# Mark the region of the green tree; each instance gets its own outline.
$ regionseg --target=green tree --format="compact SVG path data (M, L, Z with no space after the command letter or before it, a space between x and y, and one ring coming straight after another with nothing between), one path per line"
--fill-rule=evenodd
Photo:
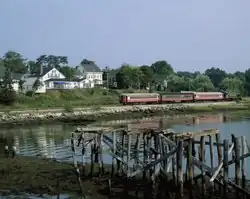
M39 74L40 72L40 66L37 62L33 61L31 61L31 60L27 62L27 64L29 71L30 74Z
M141 75L140 82L141 80L140 84L141 82L141 87L145 89L146 87L150 87L153 82L154 78L154 74L152 68L150 66L144 65L140 67Z
M228 77L224 79L223 80L221 83L221 88L226 91L230 94L232 95L236 95L239 94L244 95L244 82L242 81L237 77L231 78Z
M43 83L39 80L41 79L37 78L34 83L32 87L32 90L34 94L42 85L43 87Z
M69 65L68 64L68 60L67 56L63 56L47 55L43 55L39 56L36 60L36 64L40 67L40 65L42 65L46 67L54 67L58 69L61 67Z
M18 83L18 87L21 92L23 92L24 88L24 86L25 80L19 80Z
M245 82L245 73L244 72L236 71L233 75L238 78L243 82Z
M245 73L245 81L244 86L248 96L250 95L250 68L246 70Z
M23 74L27 73L27 69L28 69L26 62L26 61L21 54L18 53L13 51L9 51L3 56L5 68L8 68L9 71L15 73L21 73Z
M88 64L95 64L95 62L87 59L83 59L80 63L81 65Z
M205 75L199 75L197 76L195 77L197 78L192 79L191 86L191 90L193 90L203 92L209 92L214 91L214 86L209 77Z
M186 71L178 71L177 74L179 77L193 78L195 78L197 75L194 73Z
M154 80L155 78L155 82L162 82L167 79L167 77L175 73L174 72L174 71L171 65L166 61L158 61L154 63L151 66L152 69L155 75Z
M7 66L10 66L6 64L10 63L6 60L4 60L4 75L0 85L1 85L0 92L0 101L2 104L9 105L13 104L16 100L16 93L13 88L12 83L13 85L13 80L11 74L11 68Z
M67 66L62 66L64 67L60 67L59 70L63 75L64 73L64 76L68 79L74 79L76 74L76 68L71 67Z
M167 90L171 92L175 92L186 91L190 90L192 82L192 79L184 76L181 77L176 75L171 75L168 79L168 83Z
M205 75L209 77L211 80L214 86L214 87L218 88L220 85L222 81L226 76L227 75L225 71L218 68L213 67L209 69L208 68L205 72Z
M120 69L119 71L116 75L117 84L118 88L140 88L140 84L143 74L140 70L140 68L139 67L135 67L127 65L124 64Z

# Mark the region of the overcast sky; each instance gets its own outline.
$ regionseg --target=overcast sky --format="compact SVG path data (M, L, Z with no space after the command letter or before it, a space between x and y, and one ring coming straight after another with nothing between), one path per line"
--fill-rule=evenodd
M0 55L3 55L6 51L11 50L19 52L29 59L34 59L42 54L67 55L71 65L77 65L84 58L94 60L102 69L107 65L113 68L118 67L123 63L127 63L135 65L149 64L158 60L166 60L177 70L195 71L217 66L230 72L238 70L243 71L250 67L250 0L244 0L239 1L233 0L161 0L72 0L0 0Z

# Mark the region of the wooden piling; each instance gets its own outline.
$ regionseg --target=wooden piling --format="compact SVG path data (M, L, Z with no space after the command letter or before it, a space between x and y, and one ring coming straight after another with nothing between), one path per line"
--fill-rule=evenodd
M193 198L193 192L192 188L193 190L192 184L193 186L193 177L194 175L193 170L194 170L192 161L193 159L193 140L191 137L188 141L188 145L187 158L187 176L188 182L190 193L190 198Z
M209 146L210 158L210 162L211 168L213 171L214 167L214 151L213 140L213 136L209 135L208 138L209 136ZM214 182L211 182L212 189L212 193L214 190Z
M223 144L224 152L224 157L223 162L224 168L223 172L224 171L223 177L224 191L224 198L227 198L228 196L227 192L228 194L228 162L229 156L228 158L229 154L229 142L228 140L224 140Z
M152 198L159 197L171 197L168 192L173 190L177 190L177 194L181 199L183 196L183 186L184 182L183 175L183 159L187 157L186 174L186 180L190 190L190 197L192 199L194 190L192 190L193 181L197 179L201 178L201 183L202 195L206 196L206 188L205 175L210 177L210 182L219 184L224 196L227 197L230 185L238 192L249 195L247 191L243 189L246 176L246 163L244 159L250 155L246 150L246 138L241 136L241 146L240 145L240 139L233 136L233 144L229 144L229 140L225 140L221 143L218 131L213 131L205 130L196 134L194 132L178 133L172 133L168 131L147 130L135 131L134 135L131 128L129 131L123 130L119 132L123 135L116 137L116 131L112 131L112 138L101 133L100 129L97 133L93 130L94 136L86 142L91 143L91 173L93 176L94 162L99 163L99 174L103 167L102 152L103 143L107 144L110 148L109 154L113 156L112 165L111 177L114 176L116 160L122 164L121 170L124 172L122 176L124 183L124 197L128 198L128 192L131 187L130 185L134 179L139 173L143 173L143 181L153 189L148 188L144 189L148 191L144 196L146 197L151 196ZM228 167L235 163L235 183L228 178ZM172 173L173 177L171 181L172 185L168 184L168 188L164 183L168 180L167 175L171 164L172 160ZM208 146L210 159L211 166L205 165L205 151L206 145ZM214 164L214 146L217 146L218 158L218 166ZM71 146L72 148L73 160L75 155L74 136L72 135ZM201 174L194 178L194 166L200 168ZM199 158L195 158L195 148L194 144L197 144L199 148ZM234 148L233 158L229 162L229 156ZM84 136L82 133L82 140L83 148L88 145L84 143ZM79 177L80 173L74 159L74 164ZM240 170L242 175L242 187L240 187ZM110 178L109 186L109 192L111 192L111 182L112 178ZM166 189L165 195L163 192L158 193L160 189ZM151 173L149 174L150 184L147 180L147 173ZM139 159L141 153L143 153L143 160ZM209 141L205 142L205 136L208 136ZM162 183L158 189L158 180ZM198 135L201 140L194 140ZM179 189L173 189L171 185L175 186ZM213 141L213 135L216 139L216 142ZM130 168L133 161L133 169ZM135 195L138 195L138 188ZM242 152L240 150L242 145ZM113 185L116 186L114 181ZM119 142L118 146L116 142ZM240 166L240 160L242 164Z
M95 149L93 148L95 148L94 144L91 144L91 156L90 154L91 158L91 162L90 175L92 177L94 173L94 153Z
M72 133L71 140L71 144L72 156L75 169L76 167L77 169L77 162L75 152L75 146L74 133Z
M129 165L130 161L131 149L131 134L128 134L127 136L128 140L127 145L127 175L130 175L130 169Z
M82 144L82 169L83 173L82 171L83 175L85 175L85 171L86 173L85 168L85 155L86 151L85 146L85 133L83 133L81 134L82 140L81 138Z
M113 153L116 154L116 133L114 130L112 133L113 147ZM112 159L112 166L111 177L113 177L115 172L115 166L116 160L114 156Z
M240 139L241 138L237 137L233 140L235 140L235 182L238 187L240 184ZM238 190L237 192L237 196L239 194Z
M216 140L217 152L218 160L218 164L219 166L222 162L222 151L221 147L220 143L221 145L220 138L220 134L216 134L215 136ZM219 193L223 193L220 191L222 191L221 186L219 186ZM220 179L218 179L219 181L220 183ZM219 175L221 172L220 170Z
M243 189L245 189L246 175L246 160L247 159L243 158L241 164L242 181L242 185ZM247 150L246 141L246 137L244 136L241 137L242 155L241 153L242 156L246 154Z
M200 141L200 160L204 165L205 161L205 141L204 136L201 136ZM206 192L206 185L205 178L204 167L199 168L201 169L202 187L202 192L205 196Z
M103 144L102 146L103 139L103 133L102 131L99 135L98 146L99 152L98 150L99 156L99 176L103 174L104 174L104 169L103 154Z
M176 157L177 163L177 183L179 190L179 198L183 198L183 172L182 168L183 152L183 142L181 139L178 144L178 149L176 155L177 153Z

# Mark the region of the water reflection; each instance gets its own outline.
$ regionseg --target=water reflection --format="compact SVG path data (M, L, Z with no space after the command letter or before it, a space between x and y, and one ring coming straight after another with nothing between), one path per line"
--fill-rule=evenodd
M16 195L0 196L0 199L42 199L46 198L55 199L58 197L56 196L52 196L46 195L46 194L41 197L42 196L31 195L33 194L22 193L24 194ZM61 194L60 197L62 199L66 199L73 198L68 195Z
M54 125L44 126L43 125L36 127L28 127L20 129L18 128L6 129L2 129L0 133L0 138L6 142L10 145L14 144L16 146L17 154L28 156L40 156L48 158L55 158L57 154L59 157L63 156L64 150L62 149L69 150L64 146L69 146L69 140L70 133L74 130L74 126L60 125Z
M72 154L70 148L70 140L71 132L75 130L76 126L64 125L57 124L59 125L41 125L34 127L17 127L0 130L0 144L6 142L9 144L14 144L17 150L17 154L28 156L41 156L47 158L55 158L64 161L72 161ZM197 131L210 128L217 128L220 130L222 138L227 138L232 133L241 135L245 135L250 143L250 135L248 132L250 125L250 120L243 120L233 121L225 114L220 113L218 114L212 114L193 117L187 117L179 116L177 120L176 117L168 118L170 117L164 118L157 117L151 118L146 118L139 120L123 120L113 121L97 122L90 125L91 126L123 126L129 124L130 128L172 128L175 130L180 132L185 131ZM86 150L87 156L86 162L91 158L89 156L90 152L90 145ZM106 155L103 160L109 163L112 158ZM79 161L81 161L80 152L79 153ZM4 149L2 145L1 149ZM1 153L4 150L0 150Z

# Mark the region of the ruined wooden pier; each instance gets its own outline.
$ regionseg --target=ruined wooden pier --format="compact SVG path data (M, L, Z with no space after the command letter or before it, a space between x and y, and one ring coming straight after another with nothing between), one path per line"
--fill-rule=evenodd
M190 198L195 198L193 194L194 190L204 197L215 193L221 197L230 198L229 195L233 195L244 198L250 197L250 195L246 187L246 158L250 156L250 152L245 137L236 137L232 135L230 140L228 139L221 141L218 129L210 129L199 132L185 132L177 133L170 129L165 130L152 128L142 127L134 129L129 126L125 128L116 128L118 129L97 127L93 128L79 128L72 134L71 145L73 154L74 164L78 175L79 184L81 184L81 177L79 168L83 168L81 172L85 172L85 165L90 163L90 175L94 174L94 165L98 163L98 176L104 175L105 169L103 154L109 154L112 158L112 164L110 161L110 174L108 178L108 186L111 197L114 184L113 180L118 177L123 180L124 198L128 198L129 188L133 180L139 180L140 182L135 192L136 196L140 195L141 186L147 185L146 192L144 192L144 198L171 198L169 197L182 198L187 195L186 189ZM79 149L81 150L82 158L82 163L77 162L75 151ZM235 166L234 179L229 178L229 166ZM90 145L90 162L86 163L86 148ZM80 187L84 193L83 187Z

